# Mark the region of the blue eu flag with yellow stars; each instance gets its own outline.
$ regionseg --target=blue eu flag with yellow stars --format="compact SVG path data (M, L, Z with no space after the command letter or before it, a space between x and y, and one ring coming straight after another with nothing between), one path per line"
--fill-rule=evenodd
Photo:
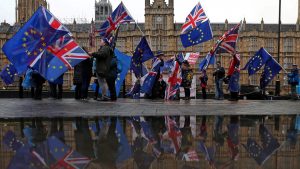
M242 144L244 147L248 152L250 156L251 157L256 161L259 166L260 164L260 166L264 164L264 162L268 159L268 155L264 153L263 149L254 139L250 138L248 138L247 143L246 145Z
M131 57L124 54L117 49L115 49L114 52L117 58L119 63L117 64L121 64L122 70L123 71L119 72L115 83L116 83L116 92L118 96L120 92L120 91L126 76L130 67L131 59Z
M262 75L261 73L260 83L260 87L261 89L265 89L266 87L279 72L280 72L282 68L272 57L266 62Z
M116 158L116 163L119 164L131 158L132 157L132 153L131 146L130 146L122 127L120 122L119 119L117 119L115 132L118 139L119 145L117 159Z
M259 70L260 70L263 65L272 57L264 48L261 48L248 62L244 68L241 70L248 70L249 77L250 76L254 74Z
M131 61L131 69L135 74L136 77L141 77L143 73L142 71L143 71L142 63L154 57L154 55L145 37L142 37L141 41L140 42L136 48Z
M182 45L186 48L190 46L193 46L207 41L212 39L213 37L213 35L209 20L205 20L207 21L203 22L198 26L191 30L187 31L187 32L180 35L181 41L182 41Z
M68 31L60 30L57 26L59 22L51 23L47 20L47 9L41 6L33 15L23 27L9 40L4 44L3 49L4 54L5 54L12 64L13 63L18 73L21 74L27 70L28 65L30 65L32 61L42 53L47 47L58 39L62 36L68 33Z
M7 64L3 69L4 70L2 70L0 75L3 81L6 85L12 84L14 81L14 77L17 72L17 71L14 66L10 63L11 64Z

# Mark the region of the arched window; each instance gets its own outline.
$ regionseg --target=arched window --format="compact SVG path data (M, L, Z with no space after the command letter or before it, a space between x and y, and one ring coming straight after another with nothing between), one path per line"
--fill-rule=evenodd
M100 10L100 15L103 15L104 13L103 7L101 5Z
M105 6L105 15L108 15L108 8L109 7Z

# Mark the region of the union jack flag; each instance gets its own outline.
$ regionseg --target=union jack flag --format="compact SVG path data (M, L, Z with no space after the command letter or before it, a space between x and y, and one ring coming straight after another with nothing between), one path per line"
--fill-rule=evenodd
M174 62L175 66L173 66L172 71L172 73L168 80L168 84L166 92L166 98L167 100L174 96L179 88L182 80L180 70L180 66L178 62L176 62L178 61Z
M174 154L175 153L179 152L181 146L181 142L182 136L181 132L175 120L168 116L165 116L165 122L166 124L168 137L172 140L172 143L174 147L175 152L174 150Z
M127 10L123 3L121 2L119 5L112 13L103 24L98 32L99 32L100 36L104 37L109 36L112 31L116 30L119 25L123 23L130 22L135 22L135 21L131 16L130 14Z
M188 31L189 30L193 29L198 26L203 22L207 20L208 19L204 11L204 10L201 5L199 1L196 6L195 6L191 12L187 17L186 20L181 29L181 33L184 33Z
M45 8L42 8L43 10L44 15L47 20L48 21L50 26L55 29L58 30L66 31L70 33L70 32L56 17L49 11Z
M58 40L52 45L47 48L47 50L40 54L30 65L31 67L35 69L48 80L50 81L54 81L55 80L61 75L65 72L71 69L82 61L90 57L89 56L82 48L81 49L78 45L70 35L65 35Z
M235 50L238 37L239 30L240 26L240 22L239 24L232 28L228 31L221 37L219 39L215 45L213 51L213 52L222 53L228 53L232 54L236 53L236 50Z
M195 150L192 150L188 151L185 155L184 153L183 160L188 161L199 161L199 158L196 151Z
M83 169L90 161L90 159L86 157L83 156L69 147L63 143L58 139L57 138L52 136L53 137L48 138L48 143L50 150L51 155L58 161L53 165L50 167L53 169L69 168L70 169Z

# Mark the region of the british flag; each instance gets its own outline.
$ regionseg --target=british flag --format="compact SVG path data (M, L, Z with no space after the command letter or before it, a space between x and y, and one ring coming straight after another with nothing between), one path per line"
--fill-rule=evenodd
M188 161L199 161L199 158L197 152L195 150L192 150L188 151L185 155L184 153L183 160Z
M239 30L240 26L240 23L239 23L224 34L223 34L222 38L221 36L215 45L213 51L219 53L228 53L232 54L236 53L236 45L238 37Z
M179 152L181 146L182 134L175 120L168 116L165 116L165 121L167 129L167 133L168 137L172 140L173 148L174 146L174 153L177 154L175 153Z
M179 63L176 60L174 63L175 66L172 67L172 72L168 80L168 84L165 97L166 97L166 101L167 100L171 98L176 95L176 93L180 86L182 80L180 70L181 70L180 67Z
M52 136L53 137L48 138L48 143L51 155L58 161L50 167L53 169L59 169L63 168L76 169L83 169L90 161L90 159L86 157L83 156L69 147L63 143L58 139L57 138Z
M109 36L112 31L116 30L119 25L123 23L130 22L135 22L135 21L131 16L129 12L127 10L122 1L117 8L112 12L111 16L109 16L98 31L100 35L100 36L104 37Z
M70 35L66 35L57 40L56 43L48 47L47 50L40 54L30 65L33 68L39 71L40 74L44 76L47 80L52 81L56 80L57 78L65 72L71 69L82 61L90 57L89 56L80 46L79 48L79 46Z
M66 31L70 33L70 32L56 17L49 11L45 8L42 8L43 10L44 15L47 20L48 21L50 26L55 29L58 30Z
M195 6L191 12L187 17L186 20L181 29L181 33L184 33L200 25L200 24L208 19L199 1L196 6Z

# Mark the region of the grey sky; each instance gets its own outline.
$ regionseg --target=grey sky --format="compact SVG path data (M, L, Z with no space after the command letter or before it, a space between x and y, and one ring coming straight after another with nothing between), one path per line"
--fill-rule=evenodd
M260 23L262 16L264 19L265 23L278 23L278 8L279 0L201 0L200 2L212 23L220 22L224 22L226 18L231 22L240 22L245 16L247 23ZM53 14L62 20L65 18L86 18L89 22L94 16L94 4L95 0L47 0L50 4L50 9ZM296 23L298 12L298 0L282 0L282 23ZM175 22L184 22L185 18L199 0L175 0ZM5 20L9 23L15 23L15 0L0 0L0 23ZM123 2L130 12L133 17L139 22L144 22L144 0L123 0ZM110 0L114 9L122 0Z

